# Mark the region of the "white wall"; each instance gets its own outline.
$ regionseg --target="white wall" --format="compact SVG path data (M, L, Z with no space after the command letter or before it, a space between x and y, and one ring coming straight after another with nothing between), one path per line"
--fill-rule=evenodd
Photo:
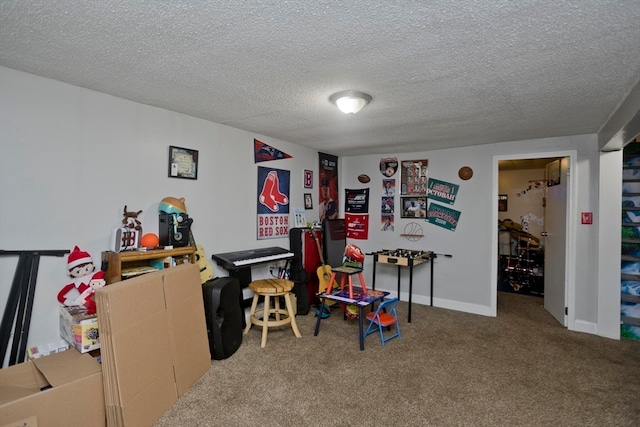
M208 254L266 246L288 246L288 238L257 241L255 221L256 167L253 160L253 137L291 154L293 159L270 162L265 165L291 171L291 205L303 207L303 170L310 169L317 176L318 153L303 147L153 107L146 106L17 71L0 67L0 250L71 249L77 244L98 260L101 252L109 247L112 229L119 225L125 203L132 210L141 210L144 230L156 232L158 203L165 196L185 197L197 242L203 245ZM578 154L577 211L592 211L598 222L599 161L595 134L402 154L354 156L340 159L340 189L364 187L355 178L363 172L371 176L370 240L355 241L365 252L397 248L431 250L454 257L435 259L435 306L488 315L496 315L495 280L491 280L491 269L495 262L493 216L496 206L493 169L495 155L576 150ZM399 160L429 158L429 177L461 185L454 208L462 212L457 230L451 231L422 222L425 237L413 243L400 236L407 221L396 215L395 233L381 232L378 205L381 195L380 158L397 156ZM598 292L608 294L610 289L598 285L597 224L591 227L576 226L575 318L589 326L598 323ZM44 344L58 339L57 291L68 282L65 259L46 257L41 260L29 345ZM198 181L167 178L168 145L174 145L200 150ZM0 310L4 309L16 262L15 257L0 257ZM413 302L427 304L429 264L415 268ZM396 269L378 265L376 288L396 291ZM461 182L456 172L466 165L474 169L473 179ZM402 297L406 300L408 288L407 272L403 272ZM371 282L371 257L367 257L365 275ZM317 209L306 211L308 221L317 219ZM317 205L317 182L311 192ZM226 274L216 266L216 275ZM619 283L612 289L619 294Z
M436 258L434 266L434 305L491 316L491 294L488 290L491 264L497 259L491 253L491 230L489 226L491 209L497 206L491 194L491 162L494 148L484 146L404 154L372 155L341 158L341 184L348 188L364 188L356 179L359 174L365 173L373 179L367 186L371 189L371 222L368 241L352 241L368 253L384 249L406 249L429 250L441 254L452 254L452 259L443 256ZM450 207L462 213L455 232L428 223L424 220L400 218L399 213L395 215L395 229L393 233L379 231L380 215L377 208L382 194L381 183L383 177L379 170L380 158L397 156L399 160L429 159L428 177L460 185L455 204ZM414 267L413 302L429 304L429 264ZM397 292L397 268L380 264L376 271L376 288ZM401 236L406 225L411 222L418 222L424 230L424 238L413 242ZM457 175L459 168L466 165L474 170L473 178L463 182ZM408 298L408 271L403 271L401 286L401 299ZM365 267L365 277L371 281L372 257L367 257ZM400 177L399 171L394 177L398 185ZM396 194L396 207L401 199Z
M377 226L370 227L369 241L352 241L368 252L398 248L431 250L437 253L453 254L453 258L436 258L434 276L434 305L441 307L488 315L496 315L496 282L492 279L491 268L496 262L497 244L493 249L494 233L493 215L497 210L496 196L499 189L492 187L493 178L494 156L522 154L521 158L533 157L537 153L544 153L546 157L554 157L549 153L575 151L577 155L577 171L571 171L577 178L574 193L577 216L571 219L570 232L575 235L573 253L575 264L569 274L574 286L573 306L570 312L569 328L586 332L596 333L598 318L598 224L590 226L579 225L579 211L594 211L594 218L598 219L598 192L599 154L595 134L510 142L473 147L411 153L398 156L399 160L427 158L429 162L429 177L458 184L460 188L453 208L461 212L459 225L454 232L423 222L425 238L412 243L399 235L409 220L396 217L395 233L381 232ZM381 176L378 165L381 158L396 156L391 154L341 158L341 183L347 188L358 188L364 186L355 179L360 174L365 173L372 177L371 196L375 206L381 195L380 184ZM415 271L413 300L428 304L429 286L428 267L418 267ZM396 291L396 268L379 266L376 273L376 287ZM464 165L473 168L474 174L470 181L461 181L456 172ZM608 294L619 291L619 287L604 283L599 291ZM368 257L364 275L370 280L372 261ZM408 279L403 279L401 293L404 300L408 291ZM372 223L379 224L378 213L373 212Z
M256 205L257 167L254 163L253 137L290 154L294 158L258 164L291 171L291 206L303 207L303 169L318 171L317 152L298 145L276 140L192 117L136 103L9 69L0 67L0 250L62 249L71 250L75 244L90 253L96 263L100 264L101 252L109 248L112 230L121 223L124 204L131 210L143 210L141 218L144 232L158 232L158 203L166 196L185 197L189 216L194 219L193 232L197 243L202 244L208 254L267 246L289 247L288 238L256 240ZM29 345L45 344L58 340L58 314L57 293L69 280L65 258L42 257L38 277ZM167 178L169 144L199 150L198 180ZM0 256L0 309L3 313L17 262L17 256ZM309 210L307 220L317 220L317 212ZM215 268L215 275L227 275L221 269Z

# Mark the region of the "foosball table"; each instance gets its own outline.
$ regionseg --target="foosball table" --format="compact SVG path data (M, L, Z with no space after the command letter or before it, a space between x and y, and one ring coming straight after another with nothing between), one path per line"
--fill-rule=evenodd
M372 288L375 289L376 277L376 268L377 264L384 264L393 266L397 266L397 292L398 298L400 297L401 283L401 271L404 266L409 269L408 323L411 323L412 292L413 288L413 270L414 266L421 265L431 261L430 282L430 305L433 306L433 280L434 265L433 261L438 255L431 251L401 249L385 250L387 249L372 253L366 255L373 255L374 260L372 278ZM444 255L450 258L451 255Z

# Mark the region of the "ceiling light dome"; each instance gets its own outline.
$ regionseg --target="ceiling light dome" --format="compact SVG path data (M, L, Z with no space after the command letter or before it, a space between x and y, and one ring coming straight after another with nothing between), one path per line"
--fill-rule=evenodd
M371 96L365 93L353 90L347 90L332 94L329 98L329 101L333 103L345 114L354 114L358 112L372 100Z

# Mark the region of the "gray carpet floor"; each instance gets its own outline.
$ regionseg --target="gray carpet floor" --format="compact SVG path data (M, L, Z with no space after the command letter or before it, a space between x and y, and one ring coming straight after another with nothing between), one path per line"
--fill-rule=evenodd
M155 423L154 427L199 426L579 426L640 426L640 341L623 340L619 341L566 330L543 309L543 298L499 292L497 317L487 317L413 304L411 323L407 323L407 302L399 303L401 338L391 340L382 348L378 334L368 335L364 352L358 349L358 320L343 320L341 308L335 306L330 317L322 321L319 336L313 336L316 318L314 308L308 314L296 318L303 337L296 339L288 325L269 331L266 348L260 348L261 331L254 325L237 351L227 359L212 361L211 369Z

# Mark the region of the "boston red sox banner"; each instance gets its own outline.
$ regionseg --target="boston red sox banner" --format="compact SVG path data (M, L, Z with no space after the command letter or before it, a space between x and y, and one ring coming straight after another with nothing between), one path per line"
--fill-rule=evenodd
M263 167L258 167L258 176L257 189L258 193L257 202L257 240L286 237L289 233L289 205L290 183L290 171Z

